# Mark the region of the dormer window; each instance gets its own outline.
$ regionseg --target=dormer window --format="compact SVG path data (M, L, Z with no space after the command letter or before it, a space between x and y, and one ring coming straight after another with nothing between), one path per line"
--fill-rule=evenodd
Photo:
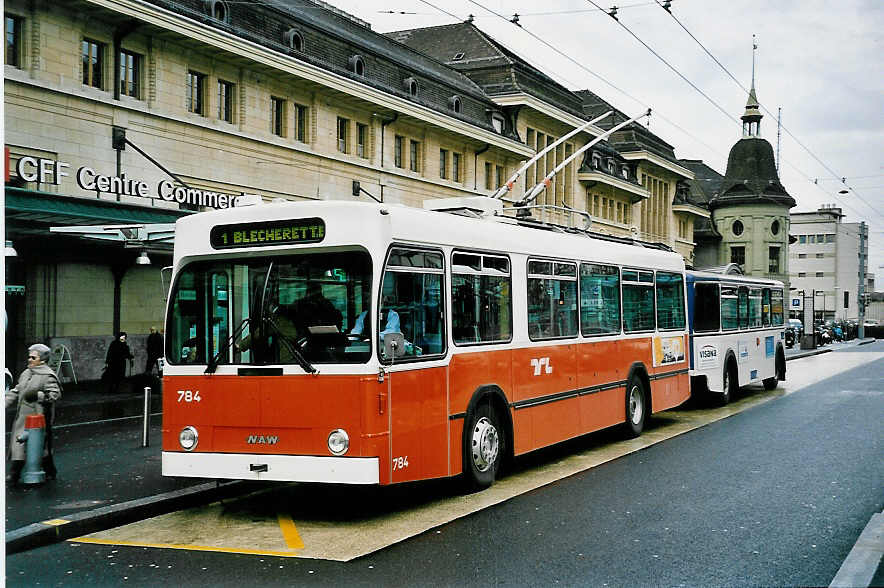
M492 125L495 131L499 134L503 134L505 127L505 120L502 114L498 112L492 112L491 119Z
M363 58L359 55L353 55L349 60L349 64L350 70L358 76L364 77L365 73L365 66Z
M410 96L415 97L418 95L418 84L415 78L409 77L404 80L404 85L406 90Z
M621 175L624 179L628 180L629 178L629 170L628 166L624 165L621 168Z
M614 158L609 158L607 168L608 168L608 172L613 175L616 175L616 165L613 159Z
M602 159L600 155L596 153L592 153L592 165L594 169L599 170L601 169L602 165Z
M205 8L208 14L216 20L226 23L228 23L230 16L228 7L223 0L205 0Z
M452 61L460 61L464 59L465 53L463 52L458 52L453 56Z
M448 101L448 105L449 109L456 113L461 113L462 109L462 105L459 96L451 96Z
M304 51L304 43L302 35L296 29L292 28L285 32L283 36L283 40L287 47L293 50L300 52Z

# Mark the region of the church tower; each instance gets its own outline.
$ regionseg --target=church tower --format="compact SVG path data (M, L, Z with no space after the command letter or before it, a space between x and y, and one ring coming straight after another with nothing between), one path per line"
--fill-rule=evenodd
M760 136L760 125L763 117L756 95L754 75L754 53L756 46L753 39L753 78L742 120L743 124L743 136L730 150L726 173L719 190L708 202L713 224L721 237L718 254L718 263L722 265L737 263L746 275L776 279L788 283L788 260L789 210L797 204L780 182L772 145Z

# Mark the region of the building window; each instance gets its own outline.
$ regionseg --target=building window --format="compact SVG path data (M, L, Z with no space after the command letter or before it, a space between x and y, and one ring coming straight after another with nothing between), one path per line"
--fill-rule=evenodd
M844 309L848 309L849 307L849 291L845 291L844 293L843 291L844 299Z
M409 165L410 170L414 172L419 172L420 168L419 162L420 150L420 143L414 140L410 140L410 150L409 154L410 156Z
M771 225L771 231L772 235L778 235L780 228L780 224L779 220L774 220Z
M505 127L505 121L504 117L500 114L496 112L492 114L492 126L497 134L503 134Z
M823 253L816 253L815 256L815 258L819 259L823 259L825 256L825 254Z
M368 129L367 125L361 123L357 123L357 155L362 158L368 158L366 146L367 145Z
M448 179L448 151L444 149L440 149L440 158L439 162L440 178L443 179Z
M16 67L21 67L22 20L17 17L9 15L5 15L5 64Z
M103 87L104 44L88 39L83 39L82 45L83 84L100 89Z
M731 249L731 257L730 262L742 266L745 264L745 246L732 246Z
M815 277L820 278L824 277L824 272L815 272Z
M744 228L743 223L739 220L737 220L733 222L732 227L732 231L734 235L738 236L742 234L744 230Z
M221 0L208 0L206 4L210 16L215 19L225 23L229 21L229 10L225 3Z
M798 272L798 277L801 278L805 278L806 276L806 272Z
M342 153L348 153L349 120L338 116L337 121L337 149Z
M798 238L798 243L801 244L806 244L807 240L807 235L799 235Z
M493 188L492 184L493 178L493 165L489 162L485 162L485 190L492 190Z
M403 151L404 137L396 135L394 142L394 165L398 168L403 168Z
M120 55L120 94L136 98L138 98L140 93L139 83L140 75L140 62L141 56L132 52L125 50L121 50Z
M410 77L405 79L403 83L407 91L410 96L415 97L418 95L418 84L414 77Z
M807 256L807 254L805 253L799 253L798 256L799 259L805 259Z
M285 122L286 100L281 98L271 96L271 109L270 129L273 134L281 137L285 137Z
M365 66L364 61L362 57L358 55L352 55L349 60L349 65L352 72L361 77L365 76Z
M307 117L308 111L307 107L299 104L295 104L295 140L302 142L307 142Z
M459 96L453 96L449 99L448 103L450 110L456 113L461 113L462 107L461 101Z
M780 273L780 247L769 247L769 268L768 273L772 274L776 274Z
M499 188L503 187L505 181L504 176L504 166L496 166L496 175L495 188Z
M233 111L234 89L234 84L223 80L218 80L218 119L229 123L233 123Z
M452 168L451 179L456 182L461 182L461 154L457 153L452 153Z
M296 29L290 29L283 34L284 41L290 49L301 52L304 47L303 37Z
M188 112L203 115L204 110L204 86L207 75L190 70L187 72L186 89L186 108Z
M826 234L825 238L825 242L828 243L834 243L835 241L835 234Z

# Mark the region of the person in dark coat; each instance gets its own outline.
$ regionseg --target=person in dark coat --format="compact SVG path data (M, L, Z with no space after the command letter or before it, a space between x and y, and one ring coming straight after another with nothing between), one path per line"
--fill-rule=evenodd
M145 374L150 374L156 365L158 359L162 357L164 352L163 335L158 332L154 325L150 329L146 344L147 358L145 368Z
M11 431L8 451L11 464L10 471L6 479L7 485L13 486L18 484L20 474L25 464L26 452L25 444L17 442L17 438L24 432L26 417L37 414L44 414L46 426L44 440L42 467L48 480L54 480L57 474L52 453L52 423L54 416L54 404L62 395L62 385L54 371L46 364L51 354L50 348L42 344L34 344L28 348L28 367L21 374L17 385L5 393L5 407L16 405L16 416Z
M116 339L109 346L106 357L105 368L108 378L110 393L117 392L126 374L126 362L134 363L134 357L126 341L128 333L121 331Z

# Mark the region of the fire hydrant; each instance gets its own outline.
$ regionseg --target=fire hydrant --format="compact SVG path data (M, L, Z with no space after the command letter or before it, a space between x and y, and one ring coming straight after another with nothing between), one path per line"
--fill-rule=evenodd
M21 475L21 483L33 485L45 483L45 473L42 468L44 441L45 419L43 414L35 414L25 417L25 430L16 440L20 443L26 443L26 462Z

